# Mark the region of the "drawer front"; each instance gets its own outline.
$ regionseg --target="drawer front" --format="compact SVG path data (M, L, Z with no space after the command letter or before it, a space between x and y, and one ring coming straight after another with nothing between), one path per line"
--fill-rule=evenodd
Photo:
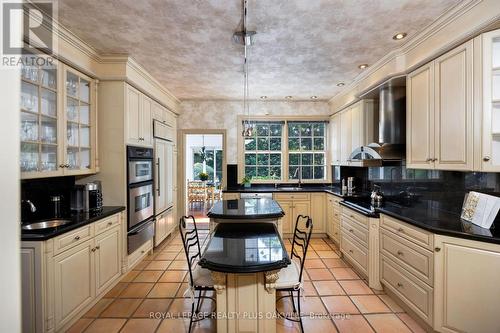
M383 254L381 257L381 279L385 286L391 290L426 322L432 326L433 296L433 289L414 277L407 271Z
M340 241L340 228L338 224L334 224L333 227L333 238L338 244Z
M367 274L367 267L368 259L367 250L356 241L352 238L348 236L341 232L341 251L348 257L355 261L359 265L363 272L363 273Z
M391 258L414 274L423 281L431 286L433 285L433 272L434 268L433 263L433 253L418 246L393 233L386 230L381 230L380 247L383 253Z
M117 214L110 217L104 219L95 223L95 233L96 235L108 230L117 225L119 225L120 220L119 218L119 214Z
M432 234L421 229L410 225L401 221L392 218L382 214L380 221L381 227L394 233L404 238L429 250L433 251L433 236Z
M369 225L369 221L368 217L362 215L348 208L344 207L342 207L342 215L355 221L358 222L364 226L368 229Z
M57 237L54 240L54 255L62 252L86 241L94 236L94 224L90 224L80 228Z
M310 200L310 193L274 193L274 199L277 200L295 200L293 201L300 200Z
M340 208L336 209L338 208L334 208L333 213L333 218L336 220L340 221L341 215Z
M368 247L368 230L358 223L355 222L343 216L341 221L342 231L343 232L352 236L359 241L363 246Z

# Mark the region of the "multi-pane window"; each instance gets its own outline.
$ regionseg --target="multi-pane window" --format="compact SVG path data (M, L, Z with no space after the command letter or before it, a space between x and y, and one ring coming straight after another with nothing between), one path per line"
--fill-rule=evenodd
M208 174L208 180L213 182L218 183L222 180L222 167L223 155L221 149L205 148L199 147L194 150L193 155L193 174L192 176L194 180L199 180L199 173L204 172Z
M244 164L245 176L252 178L254 180L280 180L282 176L281 174L282 166L282 142L283 122L256 122L254 128L253 136L244 138L245 153L244 156Z
M288 160L288 179L299 179L300 172L303 180L321 180L326 179L326 158L325 154L326 144L326 130L325 122L288 122L288 149L289 153Z

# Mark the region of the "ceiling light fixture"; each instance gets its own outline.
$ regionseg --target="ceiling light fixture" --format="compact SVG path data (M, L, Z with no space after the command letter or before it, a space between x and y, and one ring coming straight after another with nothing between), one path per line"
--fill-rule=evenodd
M266 95L259 97L264 100L268 98L268 96L264 96Z
M368 64L361 64L357 67L360 69L364 69L368 67Z
M290 96L285 96L285 99L291 99L294 97Z
M318 96L311 96L310 98L314 100L318 99Z
M341 87L345 85L345 83L344 82L340 82L336 85L339 87Z
M395 40L399 40L404 39L407 35L407 33L401 32L403 33L398 33L392 37Z
M242 136L247 137L252 137L254 133L254 125L250 121L249 90L249 67L250 49L254 41L255 31L247 31L247 21L248 7L247 0L243 0L242 13L243 18L242 23L242 27L241 31L238 31L233 34L233 41L244 46L244 66L243 70L244 74L244 81L243 112L247 116L243 124Z

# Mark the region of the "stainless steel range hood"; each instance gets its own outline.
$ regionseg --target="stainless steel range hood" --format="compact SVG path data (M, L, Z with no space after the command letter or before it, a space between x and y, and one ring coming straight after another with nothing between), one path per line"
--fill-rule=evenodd
M387 82L378 89L379 90L378 141L365 146L357 147L352 153L350 157L350 164L354 166L380 166L397 162L402 160L405 154L406 134L406 88L402 84L403 80L393 80Z

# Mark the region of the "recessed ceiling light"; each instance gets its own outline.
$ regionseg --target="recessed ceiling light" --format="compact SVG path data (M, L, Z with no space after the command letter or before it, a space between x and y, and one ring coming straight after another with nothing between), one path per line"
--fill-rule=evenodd
M339 87L341 87L345 85L345 83L344 82L340 82L336 85Z
M294 97L290 96L285 96L285 99L291 99Z
M318 99L318 96L311 96L310 98L316 100L314 99Z
M364 69L368 67L368 64L361 64L357 67L360 69Z
M268 97L264 95L264 96L259 97L262 99L267 99Z
M407 33L401 32L403 33L398 33L392 37L395 40L400 40L406 37L407 35Z

